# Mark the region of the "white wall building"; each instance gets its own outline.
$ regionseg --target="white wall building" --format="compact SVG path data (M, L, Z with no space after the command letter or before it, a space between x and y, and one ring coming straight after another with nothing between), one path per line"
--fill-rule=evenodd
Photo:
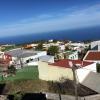
M59 45L59 51L64 51L65 49L65 45Z
M100 50L100 39L99 41L95 41L91 42L91 49L95 48L97 45L97 48L95 49Z
M43 80L50 81L60 81L60 83L62 78L66 79L70 79L73 80L73 73L72 68L69 64L70 61L74 64L78 66L76 70L77 79L77 83L78 82L87 87L99 93L100 93L100 86L99 88L100 82L100 73L97 73L96 68L96 63L84 61L77 60L73 60L63 59L64 60L60 60L52 64L48 64L47 62L41 62L40 60L38 68L39 72L39 78Z
M73 78L73 74L72 69L69 64L70 61L77 65L77 66L80 65L78 69L77 70L78 81L80 82L84 82L82 81L87 77L89 72L93 72L96 73L96 63L88 62L78 60L74 60L65 59L61 60L60 60L51 64L49 64L46 62L44 62L40 61L39 64L38 68L39 72L39 78L43 80L52 81L60 81L60 80L63 76L65 79L69 79L68 78L72 80Z
M16 48L18 49L15 49L5 52L5 54L8 54L12 56L12 58L11 65L13 63L14 65L15 63L17 68L21 68L21 65L25 66L26 65L37 65L37 62L39 57L47 55L47 52L45 51L37 51L29 50L25 50L20 48Z
M85 44L83 43L70 43L69 45L77 47L85 47Z
M0 51L0 58L3 58L4 54L5 53Z
M66 51L66 58L69 59L74 60L78 60L79 56L78 58L78 51Z

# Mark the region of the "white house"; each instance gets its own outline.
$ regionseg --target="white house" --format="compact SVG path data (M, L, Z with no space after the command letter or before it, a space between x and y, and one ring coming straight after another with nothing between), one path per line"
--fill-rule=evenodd
M78 58L78 51L74 51L70 50L68 51L66 51L66 57L67 59L78 60L79 56Z
M61 81L62 78L66 79L70 79L73 80L73 73L72 68L75 67L76 65L76 71L77 81L83 85L99 93L100 93L100 86L99 88L100 82L100 75L98 72L97 74L96 67L96 63L84 61L77 60L73 60L63 59L64 60L60 60L51 64L49 64L46 62L39 61L39 65L38 67L39 73L39 77L41 80L50 81ZM72 66L69 65L69 62L72 62L75 66L70 67Z
M70 43L69 45L77 47L85 47L85 44L80 42L81 43Z
M93 72L97 73L96 72L96 64L92 62L88 62L84 61L76 60L62 59L64 60L60 60L56 62L52 63L51 64L43 61L39 61L39 67L38 65L39 74L39 78L43 80L50 81L59 81L63 76L65 79L70 78L68 79L73 79L73 74L71 66L69 64L70 61L74 64L78 66L77 73L78 76L79 74L78 78L79 76L79 82L82 82L83 79L86 78L87 74L92 71ZM82 75L82 71L84 72ZM84 71L87 70L86 72Z
M64 51L65 49L65 45L59 45L58 48L59 46L59 51Z
M53 39L51 39L47 41L51 43L52 41L53 43Z
M39 61L47 62L50 63L54 63L54 56L48 55L43 56L39 57Z
M96 50L100 50L100 39L99 41L95 41L91 42L91 49Z
M20 48L16 48L18 49L14 49L6 52L4 53L7 54L11 55L12 59L11 63L12 62L11 64L15 64L17 68L21 68L21 65L25 65L23 66L28 65L37 65L37 62L39 57L47 55L47 52L45 51L37 51L29 50L25 50Z
M3 58L4 54L5 53L0 51L0 58Z

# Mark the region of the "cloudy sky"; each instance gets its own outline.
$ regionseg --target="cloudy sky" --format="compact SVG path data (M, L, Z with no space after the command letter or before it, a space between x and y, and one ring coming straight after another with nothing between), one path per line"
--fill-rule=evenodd
M27 34L32 33L40 33L53 31L74 29L87 27L94 26L99 26L100 24L100 0L0 0L0 37L10 36L17 35Z

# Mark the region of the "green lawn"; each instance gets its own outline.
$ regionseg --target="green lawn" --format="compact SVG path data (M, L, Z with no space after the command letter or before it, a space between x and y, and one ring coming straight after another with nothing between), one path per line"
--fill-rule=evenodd
M17 70L16 75L14 76L9 76L6 78L4 78L5 81L9 81L22 80L34 80L38 79L38 67L36 66L29 66L25 67L21 69ZM2 80L1 76L0 78L0 82Z

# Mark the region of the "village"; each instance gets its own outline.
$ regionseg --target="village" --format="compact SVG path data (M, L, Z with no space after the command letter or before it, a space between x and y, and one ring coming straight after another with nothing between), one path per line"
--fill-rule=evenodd
M42 42L41 41L37 43L26 44L18 46L14 45L1 45L0 48L0 82L5 82L21 80L36 80L38 79L43 81L52 82L56 82L61 83L67 80L75 80L76 84L75 82L76 85L79 84L88 88L95 93L98 94L100 93L100 88L98 87L100 83L100 40L96 41L88 42L82 42L62 41L55 41L51 39L51 40L46 41ZM42 92L47 92L45 91L39 91Z

